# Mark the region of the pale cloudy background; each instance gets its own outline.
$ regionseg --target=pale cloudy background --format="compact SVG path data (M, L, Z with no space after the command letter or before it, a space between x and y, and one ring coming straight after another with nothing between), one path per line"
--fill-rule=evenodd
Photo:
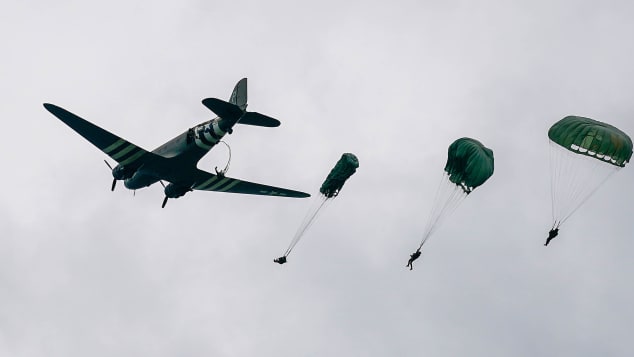
M551 223L547 128L567 114L595 117L634 135L634 21L634 5L628 1L319 1L161 1L8 1L2 3L0 15L2 198L0 204L0 356L628 356L632 354L631 328L634 324L631 200L634 170L626 168L616 175L567 223L548 249L542 246ZM102 161L106 156L42 108L42 102L53 102L149 150L213 115L199 103L205 97L227 98L237 80L249 77L249 108L281 119L281 128L238 127L227 140L234 150L230 176L314 193L343 151L357 154L361 167L296 248L284 267L272 263L285 249L311 201L193 191L161 209L162 189L158 186L138 191L135 197L121 185L110 193L111 174ZM475 137L495 151L496 171L433 236L412 273L405 268L406 259L419 242L451 141L463 136ZM228 151L220 146L199 164L206 170L223 165Z

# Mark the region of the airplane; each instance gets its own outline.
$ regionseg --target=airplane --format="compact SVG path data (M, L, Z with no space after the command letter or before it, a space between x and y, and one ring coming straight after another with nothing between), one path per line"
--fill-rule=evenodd
M246 111L247 103L247 79L243 78L236 84L228 102L215 98L205 98L201 103L218 116L191 128L150 152L85 120L61 107L47 103L43 103L43 107L118 163L114 169L105 161L112 171L113 180L111 190L114 191L117 181L123 179L125 187L131 190L137 190L159 182L164 186L165 197L162 204L163 209L168 199L180 197L193 190L225 192L244 194L301 198L311 196L303 192L245 181L225 176L225 171L216 170L215 174L198 169L197 164L201 158L220 142L227 133L231 135L235 124L269 127L276 127L281 124L278 120L259 113ZM166 186L163 181L170 182Z

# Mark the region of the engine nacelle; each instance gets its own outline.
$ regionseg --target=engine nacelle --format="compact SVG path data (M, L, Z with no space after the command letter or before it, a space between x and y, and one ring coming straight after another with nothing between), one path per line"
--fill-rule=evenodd
M124 180L130 178L134 175L134 171L130 170L123 166L119 165L118 165L113 169L112 170L112 175L114 179L119 180Z
M166 198L177 198L182 196L186 194L188 192L193 190L189 187L185 187L171 183L165 187L164 191Z

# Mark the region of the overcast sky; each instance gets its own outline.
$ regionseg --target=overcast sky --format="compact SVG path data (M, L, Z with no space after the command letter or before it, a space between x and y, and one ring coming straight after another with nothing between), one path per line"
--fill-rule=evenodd
M634 170L626 166L562 227L560 236L547 248L543 246L551 222L548 127L566 115L582 115L611 123L627 133L634 134L634 22L632 1L282 1L54 1L8 1L0 9L0 60L2 183L0 206L0 356L10 356L444 356L631 356L634 247L630 203L634 198ZM226 140L232 147L231 177L315 193L343 151L357 154L361 166L296 247L285 266L271 261L283 253L312 201L193 191L161 208L162 188L156 185L133 194L121 185L110 193L111 173L103 162L105 155L42 108L43 101L57 104L150 151L212 115L200 102L204 97L228 98L237 80L249 78L249 109L281 119L280 128L238 127ZM446 148L455 138L474 137L495 152L495 175L468 198L429 240L413 271L404 268L409 254L418 246L446 158ZM198 166L210 171L226 162L227 149L218 146Z

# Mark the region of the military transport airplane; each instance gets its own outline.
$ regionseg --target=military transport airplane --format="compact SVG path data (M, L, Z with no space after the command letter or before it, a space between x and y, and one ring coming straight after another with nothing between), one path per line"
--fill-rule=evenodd
M277 127L281 123L277 120L259 113L246 111L247 103L247 79L243 78L236 85L228 102L214 98L203 99L202 103L218 116L191 128L178 136L150 152L95 125L56 105L45 103L44 107L50 112L118 163L112 170L113 181L111 191L115 188L117 180L123 180L126 188L134 190L149 186L157 182L168 181L169 185L164 185L165 196L162 206L163 208L169 198L177 198L193 190L212 191L287 197L310 197L307 193L240 180L224 176L223 170L214 174L196 168L198 161L218 143L226 133L231 134L234 124L242 124L267 127Z

